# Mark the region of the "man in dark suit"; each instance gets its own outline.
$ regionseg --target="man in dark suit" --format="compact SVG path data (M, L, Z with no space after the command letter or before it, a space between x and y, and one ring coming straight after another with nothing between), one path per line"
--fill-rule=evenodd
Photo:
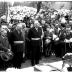
M14 52L14 57L12 61L12 62L14 66L15 67L20 68L21 67L21 63L23 59L23 54L24 48L23 50L24 46L24 42L23 44L24 40L23 42L23 36L21 30L22 26L19 24L18 24L15 30L11 33L11 38L10 36L11 41L10 41L12 48L13 54Z
M40 55L40 51L42 43L42 40L41 40L43 37L43 31L41 27L39 27L39 23L36 19L34 23L34 27L32 27L29 31L28 38L29 36L30 42L31 52L32 56L31 54L32 58L31 56L31 63L33 67L35 64L39 64Z

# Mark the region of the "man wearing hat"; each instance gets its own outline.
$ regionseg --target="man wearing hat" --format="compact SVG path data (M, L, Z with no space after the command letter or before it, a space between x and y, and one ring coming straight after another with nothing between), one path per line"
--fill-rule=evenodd
M42 43L42 40L41 40L43 37L43 31L39 24L39 23L36 19L34 22L34 27L32 27L29 31L28 37L29 37L31 49L31 55L32 53L31 57L32 55L31 59L31 63L33 67L35 64L39 64L40 55L40 51Z

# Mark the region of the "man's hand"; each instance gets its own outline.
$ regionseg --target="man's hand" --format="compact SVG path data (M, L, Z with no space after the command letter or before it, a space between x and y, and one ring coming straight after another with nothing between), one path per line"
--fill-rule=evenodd
M44 35L43 28L42 31L41 39L43 39Z
M23 59L25 57L25 53L23 53Z

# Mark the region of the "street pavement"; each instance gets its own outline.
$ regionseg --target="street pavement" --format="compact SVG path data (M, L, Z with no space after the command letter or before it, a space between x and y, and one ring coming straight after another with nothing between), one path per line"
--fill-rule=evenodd
M50 63L58 61L61 61L61 58L58 58L54 56L50 56L52 57L42 57L42 58L39 62L39 64L44 63ZM25 63L22 63L21 69L22 68L30 67L31 66L31 62L32 61L29 60L25 61Z
M50 56L52 57L42 57L40 61L39 60L39 64L46 63L52 63L56 62L61 61L61 58L58 58L54 56ZM31 65L31 61L30 60L26 60L23 64L22 62L21 69L23 68L32 67ZM0 72L4 72L6 71L2 70Z

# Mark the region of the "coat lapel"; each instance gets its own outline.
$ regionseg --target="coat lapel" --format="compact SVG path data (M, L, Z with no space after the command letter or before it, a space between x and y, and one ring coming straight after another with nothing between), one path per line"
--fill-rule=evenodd
M14 33L15 38L19 39L19 36L17 30L15 30Z

